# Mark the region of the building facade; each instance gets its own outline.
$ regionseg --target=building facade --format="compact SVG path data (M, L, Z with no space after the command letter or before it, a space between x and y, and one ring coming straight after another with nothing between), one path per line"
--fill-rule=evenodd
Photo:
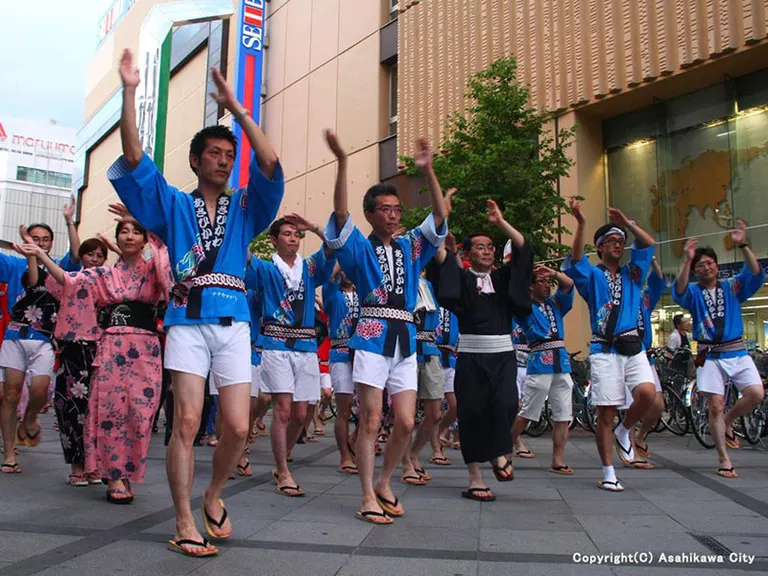
M607 205L620 207L657 236L659 258L667 275L677 273L683 239L692 236L717 248L725 277L742 265L725 238L736 217L746 218L757 257L766 258L768 206L760 186L768 169L768 83L765 0L554 0L550 2L526 0L248 0L263 6L265 19L261 122L283 161L287 190L281 212L303 212L320 223L330 214L336 167L322 137L323 128L335 129L348 151L352 218L362 222L362 195L373 182L395 181L408 202L416 202L418 182L399 174L398 155L411 153L417 136L428 135L437 145L444 137L445 119L464 108L467 79L497 58L512 54L518 59L518 81L530 88L532 106L554 112L552 129L578 127L570 152L575 165L559 185L562 196L583 195L590 230L605 222ZM119 81L115 65L123 48L137 48L139 27L156 0L119 1L89 69L85 125L78 135L75 186L79 193L82 237L110 228L105 206L115 198L104 171L119 154ZM207 68L216 65L235 78L240 19L236 0L235 16L230 21L180 27L174 31L164 172L171 183L190 192L196 183L187 160L190 137L203 125L230 121L207 95L210 90ZM743 307L748 338L763 346L768 322L768 293L761 292ZM568 317L568 348L584 350L590 332L586 307L579 303ZM665 343L676 307L667 296L653 320L657 343ZM308 237L305 252L316 247Z
M49 224L54 232L54 245L52 253L57 258L68 250L67 229L61 210L71 199L72 177L75 153L75 129L64 127L51 123L0 116L0 239L12 242L19 242L19 225L41 222Z

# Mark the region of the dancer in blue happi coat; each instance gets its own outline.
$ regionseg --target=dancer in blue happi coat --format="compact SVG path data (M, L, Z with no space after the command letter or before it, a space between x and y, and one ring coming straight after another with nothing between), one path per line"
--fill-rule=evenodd
M277 212L284 190L283 173L276 154L266 136L235 97L218 69L211 72L218 92L211 95L241 125L254 153L250 164L248 185L232 194L228 193L229 177L237 155L237 141L228 127L218 125L205 128L191 140L189 163L198 180L196 190L188 195L168 184L149 156L144 153L139 137L134 103L140 76L129 50L125 50L119 66L123 87L123 103L120 130L123 154L108 171L108 176L123 203L141 225L158 236L167 245L175 282L165 318L166 332L165 367L172 372L174 396L174 426L167 452L167 472L176 510L176 533L170 544L172 550L193 556L215 555L218 550L199 534L190 504L194 465L193 444L201 415L207 375L211 372L219 392L219 407L222 417L222 435L214 453L212 478L203 496L202 513L206 531L211 538L227 539L233 528L220 497L222 488L241 455L247 438L251 381L249 315L244 279L249 242L270 224Z
M367 239L353 223L348 211L346 180L346 155L334 134L326 132L327 142L339 161L334 198L334 210L326 229L326 236L348 278L355 284L361 299L361 315L349 347L355 351L353 374L360 402L360 421L357 444L357 458L362 489L362 505L356 514L358 518L378 524L390 524L393 516L401 516L404 510L390 487L391 477L407 446L413 428L417 388L416 335L413 314L416 305L420 272L432 258L447 232L447 213L442 192L432 166L432 152L425 140L420 141L415 163L426 176L433 211L422 224L399 238L393 238L400 226L402 208L395 186L381 184L373 186L365 193L362 210L373 231ZM395 428L388 441L381 473L375 487L373 482L375 441L379 428L382 406L382 390L386 387L390 395L395 416Z
M334 434L340 455L340 464L337 471L348 474L358 474L352 439L349 433L349 428L355 389L352 373L352 362L349 341L354 333L359 317L360 303L356 288L348 279L338 263L330 281L323 286L322 295L323 306L327 314L329 334L331 339L330 362L330 375L336 403L337 412L334 427Z
M692 314L693 335L698 344L696 363L698 367L696 383L698 393L707 395L710 431L717 449L719 462L717 474L727 478L738 477L728 454L727 447L738 448L739 444L732 427L733 422L750 411L762 401L764 393L763 384L754 362L747 352L743 338L744 328L740 306L758 291L765 280L765 274L749 245L745 223L739 219L737 229L729 233L733 245L741 251L744 259L744 267L739 274L726 280L718 280L718 255L711 247L697 248L697 239L690 239L685 243L684 259L673 290L673 299ZM732 408L724 414L725 385L730 380L742 395ZM691 272L695 275L698 285L688 284Z
M602 489L617 492L625 489L616 477L612 461L612 445L615 441L618 455L625 465L647 467L647 463L636 459L629 431L653 405L655 396L652 372L638 330L638 315L642 290L653 256L655 239L615 207L608 210L611 223L599 227L593 236L600 262L599 266L591 264L584 252L585 219L579 201L571 200L571 208L577 222L572 251L563 264L563 270L574 280L577 290L588 305L592 332L590 343L590 362L593 399L597 409L597 423L596 440L603 467L602 479L597 485ZM616 410L625 403L627 386L632 392L633 401L622 422L612 431ZM628 264L621 265L627 239L627 228L635 237Z
M328 281L335 265L335 258L329 247L324 245L306 260L297 255L304 231L310 230L324 240L322 230L299 215L293 214L277 220L270 225L269 236L276 250L271 262L252 257L246 275L247 284L257 285L262 302L263 324L262 380L264 389L271 395L273 402L273 418L270 433L272 449L276 465L273 475L279 493L291 497L303 496L304 492L294 480L288 467L287 458L303 429L308 402L320 398L320 377L318 368L314 297L316 290Z

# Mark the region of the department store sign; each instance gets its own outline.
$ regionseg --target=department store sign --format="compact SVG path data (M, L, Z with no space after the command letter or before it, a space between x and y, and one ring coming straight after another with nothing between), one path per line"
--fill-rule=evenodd
M6 128L0 120L0 149L19 152L36 153L44 152L54 156L58 156L68 158L73 158L75 154L75 146L68 142L64 142L53 140L24 132L17 133L11 128Z
M98 31L98 39L100 43L110 34L116 25L122 18L135 4L136 0L115 0L105 12L99 22Z

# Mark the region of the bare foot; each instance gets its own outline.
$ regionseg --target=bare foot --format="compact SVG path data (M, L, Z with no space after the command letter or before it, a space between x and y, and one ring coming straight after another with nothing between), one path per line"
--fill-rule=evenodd
M218 494L213 494L206 489L203 500L203 513L206 530L211 538L220 539L225 539L230 536L232 529L231 522L225 509L223 502Z
M218 549L210 543L206 541L197 529L193 522L184 526L177 522L176 532L174 538L174 542L178 542L182 540L187 540L201 544L206 542L205 546L189 544L177 544L181 549L188 554L195 556L203 554L208 554L218 552Z

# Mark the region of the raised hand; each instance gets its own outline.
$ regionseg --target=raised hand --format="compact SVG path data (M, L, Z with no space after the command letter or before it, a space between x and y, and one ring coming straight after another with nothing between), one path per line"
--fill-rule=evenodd
M415 164L420 170L425 171L431 170L432 167L433 155L431 147L427 139L423 137L419 139L417 144L418 148L415 157Z
M445 200L446 207L449 213L453 210L452 204L452 198L458 191L454 186L446 191Z
M741 219L737 219L737 229L730 231L730 236L735 246L739 247L747 243L747 236L746 223Z
M692 261L695 255L695 251L698 243L698 239L693 238L686 240L684 247L684 253L688 261Z
M16 252L25 257L32 257L37 256L43 252L41 248L32 242L25 242L21 244L11 244Z
M457 246L456 239L453 233L449 232L446 237L445 242L445 246L447 250L454 254L457 252Z
M70 202L63 207L62 212L66 222L68 223L72 222L74 218L75 208L75 202L73 197Z
M497 226L498 226L504 222L504 218L500 208L494 200L489 199L487 202L488 208L487 217L488 221Z
M570 209L578 224L585 224L586 221L584 216L582 210L581 202L573 198L569 199L569 205Z
M620 210L616 208L610 207L608 209L609 218L612 223L626 228L630 226L630 219Z
M21 239L24 244L34 244L34 241L31 236L28 232L26 226L24 225L20 225L19 230Z
M116 216L115 221L120 222L135 222L135 220L126 207L122 204L118 203L108 204L108 211L112 214Z
M129 49L124 49L119 65L119 72L121 79L124 88L134 88L138 86L140 82L140 74L138 68L134 65L133 56Z
M233 114L234 114L240 109L240 105L235 96L231 88L227 83L220 71L215 67L211 69L211 74L218 91L218 92L210 92L211 97L220 105Z
M406 235L408 231L404 226L399 226L393 235L393 237L398 238Z
M319 227L304 217L296 213L292 213L284 216L285 222L296 228L298 232L311 231L317 233Z
M341 159L346 158L346 153L342 147L339 140L338 136L334 132L327 128L324 132L325 139L329 147L337 159Z
M547 266L542 264L535 267L533 271L533 276L542 276L546 278L552 278L556 276L557 272L553 269Z

